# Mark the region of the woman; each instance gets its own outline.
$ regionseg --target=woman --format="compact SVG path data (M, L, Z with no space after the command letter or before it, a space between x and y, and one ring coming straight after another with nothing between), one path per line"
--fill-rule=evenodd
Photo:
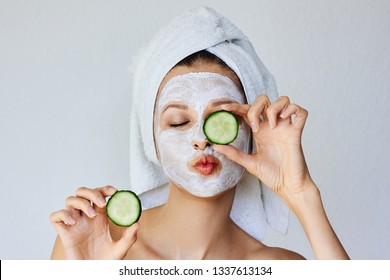
M79 188L75 195L66 199L66 209L51 214L51 220L59 235L53 250L52 258L83 259L302 259L302 255L280 248L272 248L263 244L245 223L239 226L231 217L234 203L243 197L236 195L246 174L258 179L276 193L295 214L301 223L318 259L349 259L330 224L323 208L319 190L311 178L301 149L301 137L308 112L284 96L271 102L269 95L276 90L271 77L253 51L245 36L229 22L210 9L201 7L184 14L156 36L145 53L134 76L135 99L132 120L137 120L143 145L133 145L134 157L142 163L136 152L140 150L147 158L146 163L132 168L146 172L133 172L132 179L140 177L137 193L146 193L153 201L161 199L152 193L161 184L159 172L163 171L168 181L169 192L161 205L143 211L139 222L128 228L121 228L110 223L105 213L106 198L115 193L116 189L110 186L95 189ZM235 141L225 146L212 144L206 140L202 130L202 124L207 116L218 110L231 111L240 118L239 135ZM176 47L172 54L167 51L173 42ZM143 189L142 183L154 179L153 183L147 183ZM251 199L261 201L260 195ZM178 41L188 43L183 47ZM151 169L153 176L146 176ZM262 91L255 87L260 83Z

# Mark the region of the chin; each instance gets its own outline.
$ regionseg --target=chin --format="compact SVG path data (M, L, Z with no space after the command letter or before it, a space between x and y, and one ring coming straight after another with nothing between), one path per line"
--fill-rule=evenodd
M219 197L225 194L234 188L236 186L229 187L225 187L222 189L218 189L214 190L210 189L208 191L204 191L204 189L207 187L197 188L188 188L180 186L178 186L179 189L192 196L200 198L206 198L204 199L210 198L214 198Z

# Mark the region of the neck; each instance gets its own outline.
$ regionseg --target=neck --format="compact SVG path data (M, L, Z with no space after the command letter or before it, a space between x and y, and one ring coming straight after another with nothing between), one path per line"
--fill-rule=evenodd
M171 184L169 197L167 203L160 208L158 214L161 227L161 238L164 240L159 244L162 252L168 252L173 255L166 256L167 258L180 259L202 259L210 257L211 252L215 252L222 248L226 248L227 243L231 237L233 223L230 218L230 213L234 197L235 187L216 197L210 198L202 198L196 197L181 189ZM164 248L161 248L161 244L163 244Z

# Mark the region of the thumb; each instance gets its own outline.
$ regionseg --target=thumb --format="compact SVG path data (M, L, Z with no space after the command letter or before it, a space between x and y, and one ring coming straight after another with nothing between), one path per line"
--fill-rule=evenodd
M231 160L239 164L248 170L248 171L253 169L253 164L254 162L251 155L245 153L236 148L236 147L228 145L214 145L214 150L222 154Z
M113 256L116 260L120 260L124 258L129 250L136 241L137 239L137 235L139 228L139 223L135 223L124 231L122 238L118 241L116 243L113 248Z

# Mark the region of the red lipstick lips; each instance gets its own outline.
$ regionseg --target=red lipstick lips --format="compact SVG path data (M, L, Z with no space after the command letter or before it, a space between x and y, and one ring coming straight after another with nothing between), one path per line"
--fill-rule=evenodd
M206 176L211 175L217 167L219 163L219 160L213 156L207 155L203 155L197 160L194 166L194 167L199 174Z

